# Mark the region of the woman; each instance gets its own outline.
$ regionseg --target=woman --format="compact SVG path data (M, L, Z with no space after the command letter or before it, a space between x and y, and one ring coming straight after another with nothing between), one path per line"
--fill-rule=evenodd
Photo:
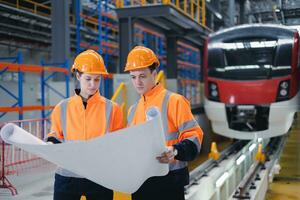
M86 141L103 135L110 132L123 128L122 110L118 105L100 95L99 90L100 83L102 76L108 74L102 57L96 52L92 50L88 50L79 54L75 59L71 70L80 84L80 89L75 90L75 95L67 99L61 101L54 109L51 117L52 123L51 132L48 134L47 141L54 143L82 141ZM113 191L93 182L65 169L58 168L55 175L54 194L54 200L79 200L83 194L86 196L88 200L113 200Z

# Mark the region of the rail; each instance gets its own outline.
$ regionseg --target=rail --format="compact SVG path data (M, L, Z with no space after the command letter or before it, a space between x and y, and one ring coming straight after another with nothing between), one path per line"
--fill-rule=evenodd
M121 105L123 112L123 118L125 123L127 120L127 114L126 110L127 100L127 92L125 84L122 82L121 82L116 91L112 97L111 99L114 103L116 101L122 91L122 98L121 96L122 101Z
M190 183L185 189L185 200L211 199L212 196L214 196L216 200L224 199L228 199L236 187L248 170L253 162L253 156L257 147L257 141L238 141L220 153L220 156L218 160L209 159L205 162L190 172ZM200 188L206 188L205 192Z
M0 154L1 158L0 163L1 168L0 175L0 188L9 189L13 195L17 195L17 190L12 183L8 180L7 176L12 175L19 175L31 172L37 169L42 170L53 170L55 167L55 165L39 157L29 153L13 145L7 144L0 139L1 143L1 149ZM43 139L46 134L50 131L50 125L51 124L47 123L48 118L43 119L39 118L40 119L21 120L13 121L9 121L9 123L14 123L27 131L31 133L38 138Z
M51 15L51 8L48 6L29 0L17 0L13 2L9 2L4 0L0 0L0 4L1 3L11 6L15 7L18 9L20 9L31 12L38 15L46 16L46 17Z
M277 160L282 151L284 145L286 140L287 136L279 136L281 137L276 137L271 139L265 150L268 162L267 163L263 163L256 161L251 167L248 172L238 186L236 190L233 195L234 200L235 199L251 199L249 190L256 188L255 181L257 180L261 180L262 177L259 176L260 172L260 171L265 170L270 171L270 168L272 168Z
M145 6L158 5L162 4L165 5L169 5L173 7L182 13L186 16L195 21L202 26L206 28L206 13L205 0L190 0L189 2L186 0L181 1L177 0L164 0L160 1L160 2L156 0L150 1L143 0L139 1L129 0L131 1L117 0L116 1L116 6L117 8L121 8L133 6Z
M49 6L29 0L17 0L13 2L9 2L4 0L0 0L0 3L22 10L27 11L40 16L47 17L51 18L51 12L52 8ZM83 18L83 25L87 27L89 27L95 30L97 30L98 23L98 19L94 17L89 17L81 13L81 15ZM118 28L114 24L107 22L102 21L102 25L111 27L113 31L118 32ZM102 16L105 16L114 20L116 20L116 16L115 16L110 13L102 11ZM70 15L70 23L74 25L75 25L75 15L71 14Z
M158 76L157 74L156 81L157 83L161 83L165 88L167 87L166 80L166 78L163 70L161 70L160 72L159 70Z

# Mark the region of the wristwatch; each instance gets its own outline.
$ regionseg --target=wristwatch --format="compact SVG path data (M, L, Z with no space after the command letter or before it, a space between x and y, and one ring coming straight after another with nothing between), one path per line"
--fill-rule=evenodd
M178 153L178 151L175 147L173 150L174 158Z

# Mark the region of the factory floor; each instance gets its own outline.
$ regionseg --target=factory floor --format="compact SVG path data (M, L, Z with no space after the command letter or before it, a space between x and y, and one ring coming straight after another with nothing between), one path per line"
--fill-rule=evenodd
M273 182L269 185L269 189L265 199L270 200L300 200L300 114L299 112L291 131L288 136L288 139L283 151L280 159L280 163L281 169L279 174L275 176Z

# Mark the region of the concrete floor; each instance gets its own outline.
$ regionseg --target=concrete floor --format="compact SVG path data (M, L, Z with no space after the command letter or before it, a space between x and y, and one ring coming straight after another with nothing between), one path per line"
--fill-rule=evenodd
M280 174L276 175L274 179L273 183L270 184L268 192L266 198L268 200L300 200L300 113L298 113L298 118L296 119L292 129L289 134L288 139L280 159L280 163L281 169Z
M53 192L54 174L55 170L50 170L52 171L47 171L36 173L23 174L18 176L7 176L7 177L12 184L17 188L18 195L12 196L9 190L7 189L0 189L0 199L7 200L52 200L53 198Z

